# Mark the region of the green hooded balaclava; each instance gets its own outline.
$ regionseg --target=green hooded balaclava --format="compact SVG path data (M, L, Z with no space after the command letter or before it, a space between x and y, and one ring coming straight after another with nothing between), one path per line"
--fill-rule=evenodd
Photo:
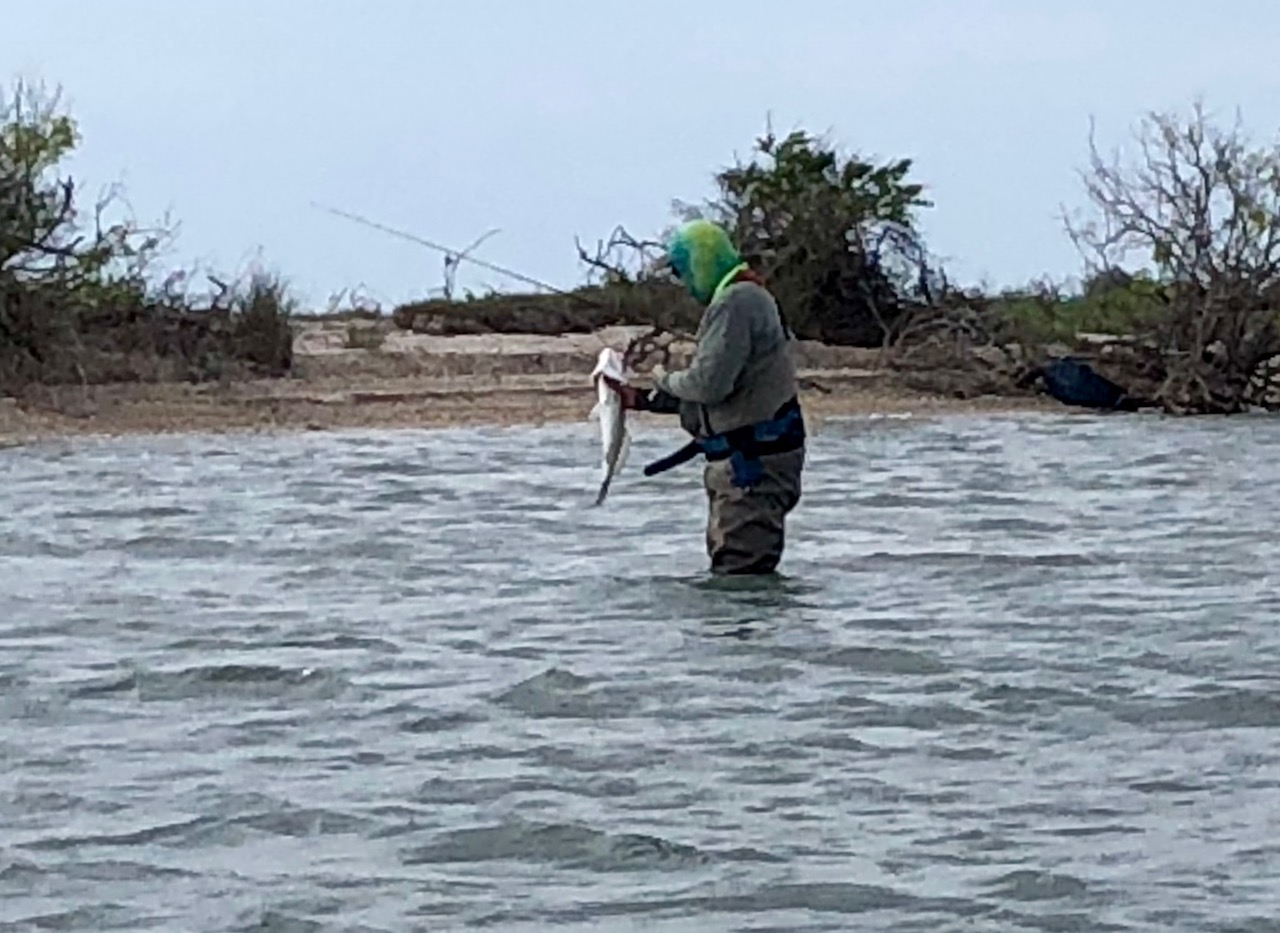
M746 267L725 230L717 224L704 220L694 220L681 226L670 239L667 246L668 261L677 275L696 300L705 305L710 304L721 286L732 274Z

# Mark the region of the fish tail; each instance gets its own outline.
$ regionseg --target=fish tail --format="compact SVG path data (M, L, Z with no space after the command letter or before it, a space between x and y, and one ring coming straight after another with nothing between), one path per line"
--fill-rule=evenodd
M601 484L595 503L596 506L601 505L607 496L611 483L612 475L607 475Z

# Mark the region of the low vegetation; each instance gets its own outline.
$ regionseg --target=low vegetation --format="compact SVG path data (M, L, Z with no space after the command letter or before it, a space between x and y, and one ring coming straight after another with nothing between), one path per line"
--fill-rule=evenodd
M758 138L750 158L715 173L713 196L703 204L675 204L673 222L700 215L723 223L778 296L788 323L800 337L832 344L877 348L886 364L920 387L966 394L1030 392L1028 374L1065 355L1084 359L1137 397L1173 413L1232 413L1280 404L1273 378L1280 354L1280 146L1251 144L1239 123L1223 130L1196 107L1187 115L1151 114L1137 127L1137 159L1104 158L1095 147L1081 176L1088 209L1082 217L1064 218L1065 232L1081 250L1084 276L1078 288L1045 281L995 295L956 286L930 254L918 227L919 212L932 207L909 159L872 161L802 131ZM292 371L295 303L283 278L258 269L233 278L157 273L159 257L175 236L171 224L144 226L124 214L115 190L90 203L62 167L80 140L76 123L45 88L21 83L0 95L0 392L20 393L26 385L278 377ZM696 328L702 310L662 271L660 244L618 230L591 251L577 247L587 275L582 286L567 292L451 297L402 305L390 313L395 328L442 335L491 332L554 334L591 331L607 325L645 325L656 335L688 334ZM385 337L380 310L352 304L344 343L350 349L379 350Z
M883 350L883 360L916 387L964 394L1028 392L1032 375L1049 360L1070 356L1088 363L1146 404L1176 413L1229 413L1280 406L1274 371L1280 367L1280 308L1276 307L1280 254L1280 146L1250 144L1240 124L1219 129L1198 106L1186 115L1150 113L1136 129L1137 159L1104 158L1094 146L1081 176L1089 209L1083 218L1064 218L1065 232L1082 251L1083 285L1042 282L994 295L955 286L931 256L917 228L918 211L931 206L905 158L876 164L799 130L780 139L770 131L757 141L751 160L724 169L715 176L716 195L701 206L676 204L677 221L700 215L724 223L751 262L767 277L792 328L803 338ZM620 229L592 255L578 247L593 282L573 295L496 295L465 302L430 302L396 309L399 326L440 333L513 330L558 333L615 324L656 325L656 330L694 330L701 311L656 271L655 242L636 239Z
M1092 145L1090 165L1082 174L1089 207L1083 218L1067 219L1066 230L1081 250L1087 275L1083 288L1068 294L1047 284L990 300L959 302L929 311L940 330L979 311L981 342L1022 367L1005 367L1014 383L1048 357L1070 355L1085 359L1134 397L1168 412L1234 414L1257 408L1280 409L1275 375L1280 366L1280 146L1251 144L1238 121L1228 129L1215 126L1199 106L1186 115L1150 113L1135 133L1138 158L1103 157ZM957 349L951 356L973 358L971 346ZM986 353L988 364L1000 356Z
M156 262L175 233L169 225L145 227L123 214L118 191L110 191L88 204L76 181L61 170L81 138L75 121L62 110L58 95L40 86L18 83L11 92L0 91L0 391L16 394L32 384L100 383L126 381L197 381L253 375L280 376L292 367L292 337L288 318L296 308L282 279L257 269L228 282L209 276L210 288L198 295L191 290L192 274L156 275Z

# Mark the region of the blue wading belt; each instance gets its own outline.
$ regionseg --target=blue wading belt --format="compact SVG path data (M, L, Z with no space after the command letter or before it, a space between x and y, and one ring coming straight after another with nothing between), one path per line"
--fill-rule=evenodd
M644 467L644 476L653 476L683 464L702 454L709 461L733 460L734 485L753 486L761 474L759 457L771 454L789 452L803 447L806 439L805 426L798 399L792 398L779 409L771 419L722 433L695 439L673 453Z

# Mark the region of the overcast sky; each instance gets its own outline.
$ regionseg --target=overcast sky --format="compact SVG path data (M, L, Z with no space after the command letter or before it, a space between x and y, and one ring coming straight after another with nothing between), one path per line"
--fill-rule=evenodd
M441 284L441 256L316 211L311 202L327 202L457 248L497 226L479 256L564 287L580 281L574 236L593 242L618 224L652 235L670 222L672 199L698 200L712 194L712 173L748 150L771 113L775 128L828 132L844 146L876 158L910 157L936 206L924 215L930 243L962 280L1000 285L1077 273L1080 263L1058 220L1060 204L1078 202L1091 116L1104 143L1120 143L1147 109L1186 108L1198 96L1227 117L1238 107L1257 138L1273 138L1280 123L1280 70L1275 66L1280 8L1273 0L1057 0L800 0L736 3L466 0L0 0L0 80L33 77L61 85L86 137L72 167L91 187L122 180L144 219L171 209L182 225L176 259L239 268L260 253L317 306L336 290L360 286L387 303L423 295ZM471 268L459 284L507 289L515 283Z

